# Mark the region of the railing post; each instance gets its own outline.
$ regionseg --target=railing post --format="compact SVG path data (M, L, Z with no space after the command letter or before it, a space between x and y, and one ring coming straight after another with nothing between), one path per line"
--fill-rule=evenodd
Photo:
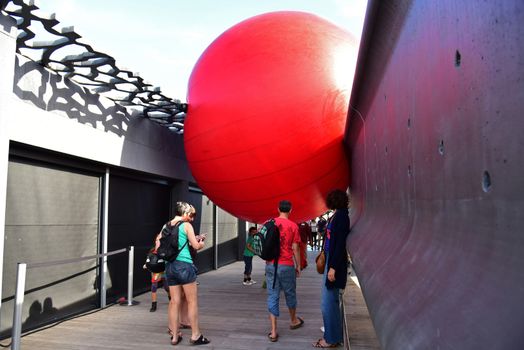
M103 202L102 228L101 233L102 237L102 254L106 254L108 247L108 224L109 202L109 185L110 177L109 168L106 168L106 172L105 174L102 189L103 187L103 194L102 204ZM100 275L100 302L101 308L106 307L107 300L106 299L107 290L106 289L106 277L108 268L107 267L107 256L103 255L100 259Z
M17 277L16 282L15 301L13 317L12 338L12 350L19 350L20 348L21 336L22 316L25 288L26 275L27 265L26 263L17 263Z
M214 244L213 248L214 252L213 257L214 255L213 268L215 270L217 270L219 266L219 251L218 246L219 248L218 237L218 213L217 206L213 204L213 244Z
M130 246L129 248L128 263L128 294L127 301L128 299L127 305L132 307L133 303L133 299L132 301L133 295L133 276L134 256L134 246Z

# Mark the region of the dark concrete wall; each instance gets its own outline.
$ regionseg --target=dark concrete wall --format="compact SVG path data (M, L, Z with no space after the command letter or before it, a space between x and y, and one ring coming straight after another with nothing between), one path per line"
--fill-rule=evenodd
M524 4L521 0L493 1L376 1L370 0L351 103L346 139L352 170L353 230L348 243L377 334L384 349L524 349L524 117Z

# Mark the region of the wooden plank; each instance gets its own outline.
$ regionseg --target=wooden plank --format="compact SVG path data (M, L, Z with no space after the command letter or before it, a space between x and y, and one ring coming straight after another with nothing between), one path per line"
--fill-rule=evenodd
M269 323L266 305L266 290L262 288L264 262L258 258L254 258L253 277L258 283L251 286L242 286L244 262L234 263L214 271L199 275L199 314L201 330L212 342L203 348L220 350L277 349L290 350L312 348L313 341L321 337L320 286L321 276L314 270L312 261L315 253L309 252L310 267L305 270L297 283L298 308L297 314L305 320L304 326L296 330L289 330L289 317L283 294L280 302L279 341L275 343L268 342ZM169 346L170 341L167 331L167 295L160 289L158 295L158 311L153 313L149 312L150 304L150 297L149 293L136 297L140 304L133 306L123 306L117 305L70 320L59 323L57 325L23 337L21 343L22 350L84 350L149 349ZM184 339L176 348L181 349L195 349L189 345L190 332L183 329ZM359 302L356 298L346 309L350 318L354 316L357 309L353 304ZM356 321L350 321L350 328L353 332L352 323L356 326ZM352 343L352 350L359 350ZM358 330L364 332L359 325Z
M364 299L356 276L352 273L345 290L344 297L345 313L347 324L347 330L349 338L350 350L380 350L380 344L377 337Z

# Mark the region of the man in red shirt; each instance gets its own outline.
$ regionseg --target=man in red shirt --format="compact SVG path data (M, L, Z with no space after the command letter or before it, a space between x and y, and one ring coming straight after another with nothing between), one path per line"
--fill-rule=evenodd
M271 331L268 335L269 340L273 342L278 341L277 324L277 319L279 316L279 305L280 291L282 290L284 293L291 320L290 329L296 329L301 327L305 323L302 319L296 316L296 308L297 304L296 291L296 279L300 274L300 253L299 246L301 241L297 224L288 219L291 211L291 203L285 199L279 202L279 216L273 220L280 230L280 253L276 270L272 261L267 261L265 272L266 276L268 296L267 302L271 327Z

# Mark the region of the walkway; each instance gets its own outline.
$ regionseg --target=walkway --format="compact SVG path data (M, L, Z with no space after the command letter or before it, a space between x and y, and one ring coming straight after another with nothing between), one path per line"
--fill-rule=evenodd
M281 299L281 316L279 320L279 341L271 344L267 338L269 323L266 308L266 291L261 287L263 276L263 261L255 257L253 276L258 283L252 286L242 286L243 262L237 262L219 269L199 276L199 286L200 320L202 332L212 341L201 349L230 350L289 349L312 349L311 343L322 336L320 329L322 322L319 303L319 288L321 276L315 272L312 261L297 282L299 307L297 314L305 320L305 326L296 330L289 330L289 320L285 303ZM22 337L21 350L98 350L167 349L171 348L166 330L167 315L166 310L168 301L166 295L159 290L159 310L153 314L149 312L150 302L148 293L134 299L141 302L138 306L115 306L60 323L53 327ZM351 282L346 290L345 297L351 350L362 350L379 349L360 290L356 284ZM184 329L184 339L177 349L195 349L187 343L191 334ZM316 253L308 251L311 261Z

